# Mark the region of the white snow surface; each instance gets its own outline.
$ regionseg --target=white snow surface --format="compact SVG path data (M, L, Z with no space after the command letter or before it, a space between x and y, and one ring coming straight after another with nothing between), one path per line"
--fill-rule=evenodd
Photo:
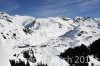
M65 51L67 49L71 47L81 46L79 45L84 44L87 46L88 46L94 41L100 38L100 19L98 18L93 18L77 17L74 19L69 18L65 17L55 17L41 18L37 18L29 16L21 16L17 15L15 16L11 16L5 13L1 14L0 12L0 38L5 49L8 53L8 58L11 59L15 59L17 61L18 59L22 59L23 61L27 61L26 60L23 56L22 52L25 50L32 49L34 52L34 56L35 56L37 60L36 63L34 63L30 62L31 66L35 66L36 64L41 62L47 64L49 65L47 66L69 66L67 62L57 56L60 55L60 53ZM31 31L27 31L27 33L24 32L23 29L28 29ZM11 20L11 22L10 23L7 19ZM8 16L4 18L1 18L5 16ZM17 56L17 57L13 55L16 54ZM92 60L97 60L95 59L90 60L93 62ZM81 34L79 37L78 35L81 33ZM24 47L25 48L20 48L20 47ZM83 32L83 33L80 32L84 31ZM96 62L96 61L94 62L95 64ZM97 62L99 62L98 60Z

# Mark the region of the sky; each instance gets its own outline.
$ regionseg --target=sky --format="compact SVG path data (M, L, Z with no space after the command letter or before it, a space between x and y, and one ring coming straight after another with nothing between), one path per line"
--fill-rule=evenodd
M96 17L100 17L100 0L0 0L0 10L1 12L5 12L11 15L26 15L36 17L41 17L39 18L44 17L49 17L62 16L71 17L80 16L84 17L85 16Z

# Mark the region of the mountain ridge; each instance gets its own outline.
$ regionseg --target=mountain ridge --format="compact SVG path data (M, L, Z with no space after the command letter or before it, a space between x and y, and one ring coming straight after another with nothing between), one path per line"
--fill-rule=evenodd
M27 60L30 64L30 66L36 66L37 64L42 62L43 63L48 65L49 66L55 66L55 65L59 66L63 65L64 66L68 65L68 63L59 57L60 53L61 53L68 49L69 48L73 48L79 46L80 46L83 44L86 46L90 46L90 44L96 40L98 40L100 37L100 18L82 17L77 17L73 19L65 17L55 17L41 18L37 18L29 16L18 16L20 15L15 16L11 16L5 13L1 13L0 11L0 38L5 49L6 50L7 50L9 57L10 60L15 60L16 62L20 62L19 60L25 61L26 64ZM24 52L30 56L28 58L24 57ZM55 63L51 63L54 61L55 61ZM94 59L96 58L91 57ZM95 61L94 64L96 65ZM56 60L58 59L59 61Z

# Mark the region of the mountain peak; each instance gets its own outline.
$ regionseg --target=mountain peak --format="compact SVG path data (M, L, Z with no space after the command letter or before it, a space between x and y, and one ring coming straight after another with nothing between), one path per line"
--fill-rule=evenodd
M11 16L10 17L7 13L1 12L0 13L0 19L3 19L7 21L12 22L11 19L12 19Z
M30 65L31 62L31 65L29 66L36 66L38 62L40 65L40 62L43 63L47 64L49 66L55 66L55 65L59 66L63 65L64 66L68 66L68 63L61 58L59 58L60 53L61 53L68 49L69 48L73 48L79 46L83 45L82 44L86 46L86 47L90 46L91 43L100 38L100 19L98 19L98 22L97 22L90 17L75 17L75 19L72 19L64 16L58 17L39 18L35 18L28 16L9 16L8 14L0 12L0 38L4 47L7 51L9 56L9 59L12 60L13 58L14 63L18 62L19 65L21 61L22 63L24 60L27 64L28 61ZM59 62L56 62L58 58ZM11 21L13 23L10 23L10 19ZM50 63L53 62L54 62L55 60L55 63ZM94 61L91 63L95 63ZM83 46L81 47L85 48ZM93 58L93 59L97 60L94 58ZM47 60L48 58L48 62ZM77 21L74 21L75 20Z

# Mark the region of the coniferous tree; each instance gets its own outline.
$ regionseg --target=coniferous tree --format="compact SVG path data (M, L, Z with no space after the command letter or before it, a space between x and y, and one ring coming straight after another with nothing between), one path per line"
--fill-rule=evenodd
M28 61L28 59L26 65L26 66L30 66L30 65Z
M47 66L47 64L44 64L40 63L36 66Z

